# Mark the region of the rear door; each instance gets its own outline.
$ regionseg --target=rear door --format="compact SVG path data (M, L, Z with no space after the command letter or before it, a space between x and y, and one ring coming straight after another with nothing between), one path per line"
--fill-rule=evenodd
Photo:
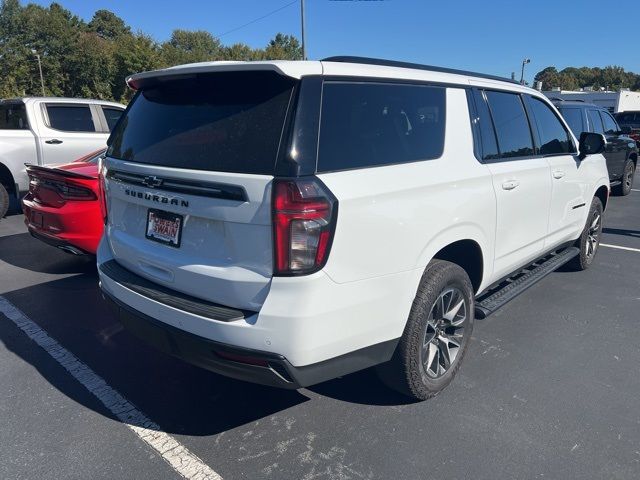
M551 248L567 240L575 238L577 232L581 230L588 207L586 200L588 187L587 177L580 172L580 161L577 155L577 148L568 130L548 103L538 98L526 95L527 106L531 117L538 156L543 156L549 164L552 184L551 206L549 212L549 233L545 245L545 249Z
M599 110L592 108L587 109L587 115L589 126L589 131L602 134L607 139L607 143L604 154L606 161L610 180L614 180L618 175L617 173L619 169L620 159L620 154L618 146L616 143L611 141L611 136L606 136L602 117L601 116Z
M36 107L36 112L42 119L38 126L39 139L42 155L41 164L56 164L67 163L98 149L105 147L108 134L103 132L96 112L92 105L88 103L63 103L45 102Z
M8 166L20 191L26 191L28 187L28 179L24 163L37 163L37 152L36 137L30 128L26 106L22 101L0 102L0 164Z
M494 189L497 200L497 221L494 271L497 278L505 275L540 255L543 249L548 230L548 216L551 198L551 183L549 166L545 159L534 155L534 147L532 134L523 102L520 95L513 93L486 90L483 94L489 108L495 132L497 147L495 153L485 156L484 160L492 174Z
M113 132L108 150L106 183L108 203L107 237L116 261L132 272L175 290L230 307L258 310L266 296L272 273L271 186L295 81L274 72L227 72L194 76L145 86L136 96L124 119Z
M614 175L616 179L621 178L624 172L624 166L627 158L628 146L628 140L620 135L620 129L617 123L611 114L601 109L600 114L603 122L605 134L607 141L610 146L611 150L615 152L615 157L616 161L614 171L609 173Z

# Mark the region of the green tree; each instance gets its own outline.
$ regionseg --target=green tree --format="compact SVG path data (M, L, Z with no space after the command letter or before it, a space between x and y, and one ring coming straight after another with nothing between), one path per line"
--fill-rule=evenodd
M76 97L94 97L113 100L113 84L115 67L114 54L114 45L98 35L86 32L80 35L76 42L72 54L65 60L64 65L65 71L69 74L66 84L65 95Z
M104 39L116 39L123 35L131 35L131 30L122 19L108 10L101 9L96 11L92 19L88 25L89 30L96 33L100 37Z
M224 48L222 54L222 59L232 61L245 61L260 60L263 56L263 52L253 49L247 45L242 43L237 43L230 46Z
M166 64L171 66L181 64L217 60L222 59L222 50L220 41L212 36L211 33L204 31L190 31L178 29L173 31L170 40L162 44L162 56Z
M112 89L113 98L122 102L127 102L131 97L133 92L127 87L125 81L126 77L133 73L157 69L166 66L163 62L158 45L149 36L142 33L132 35L125 35L118 38L115 43L114 48L114 77Z
M609 66L602 68L596 67L592 68L586 67L568 67L559 72L553 67L548 67L537 73L535 77L535 81L543 81L543 89L548 90L554 87L559 87L566 90L574 90L587 87L600 88L606 88L612 90L619 90L622 88L627 88L640 89L640 75L630 72L626 72L622 67L616 66Z
M143 32L132 33L130 26L111 11L103 9L97 10L88 23L53 1L48 7L32 3L21 4L19 0L0 0L0 98L41 94L40 79L36 55L40 56L47 95L91 97L127 102L134 93L126 87L125 78L133 73L186 63L221 60L301 59L301 46L294 36L279 33L263 48L253 48L243 43L226 46L206 31L174 30L169 40L159 44Z
M302 59L302 48L299 41L293 36L278 33L269 43L264 52L264 59L271 59L300 60Z

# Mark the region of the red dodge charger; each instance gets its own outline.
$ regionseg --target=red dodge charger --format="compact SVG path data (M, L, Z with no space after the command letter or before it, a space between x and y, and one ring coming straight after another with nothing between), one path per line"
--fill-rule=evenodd
M103 229L103 223L99 198L98 171L98 160L105 150L98 150L68 164L49 167L30 165L26 166L30 181L28 193L22 201L26 224L31 234L46 243L73 254L95 254Z

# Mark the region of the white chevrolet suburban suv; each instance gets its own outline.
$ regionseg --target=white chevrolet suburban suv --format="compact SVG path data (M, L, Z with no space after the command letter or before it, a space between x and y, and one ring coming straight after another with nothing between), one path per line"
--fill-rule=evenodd
M27 192L29 181L25 168L25 163L38 165L67 163L98 149L103 148L111 130L126 107L117 103L95 100L53 97L26 97L12 99L0 100L0 218L5 216L12 199L17 206L21 193Z
M435 395L453 379L468 346L475 317L485 316L564 263L583 269L590 265L598 247L609 190L602 135L585 132L578 143L551 103L541 93L501 78L448 69L356 57L333 57L323 61L219 62L195 64L132 75L127 83L138 92L111 136L101 172L106 228L97 256L101 288L126 327L158 348L199 366L234 378L289 388L303 387L376 365L383 381L419 400Z

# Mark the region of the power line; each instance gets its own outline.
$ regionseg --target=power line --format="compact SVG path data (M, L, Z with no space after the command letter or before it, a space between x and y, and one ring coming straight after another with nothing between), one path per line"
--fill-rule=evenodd
M272 15L298 2L300 0L294 0L264 15L254 19L244 24L227 31L217 36L219 38L220 38L234 32L246 27Z

